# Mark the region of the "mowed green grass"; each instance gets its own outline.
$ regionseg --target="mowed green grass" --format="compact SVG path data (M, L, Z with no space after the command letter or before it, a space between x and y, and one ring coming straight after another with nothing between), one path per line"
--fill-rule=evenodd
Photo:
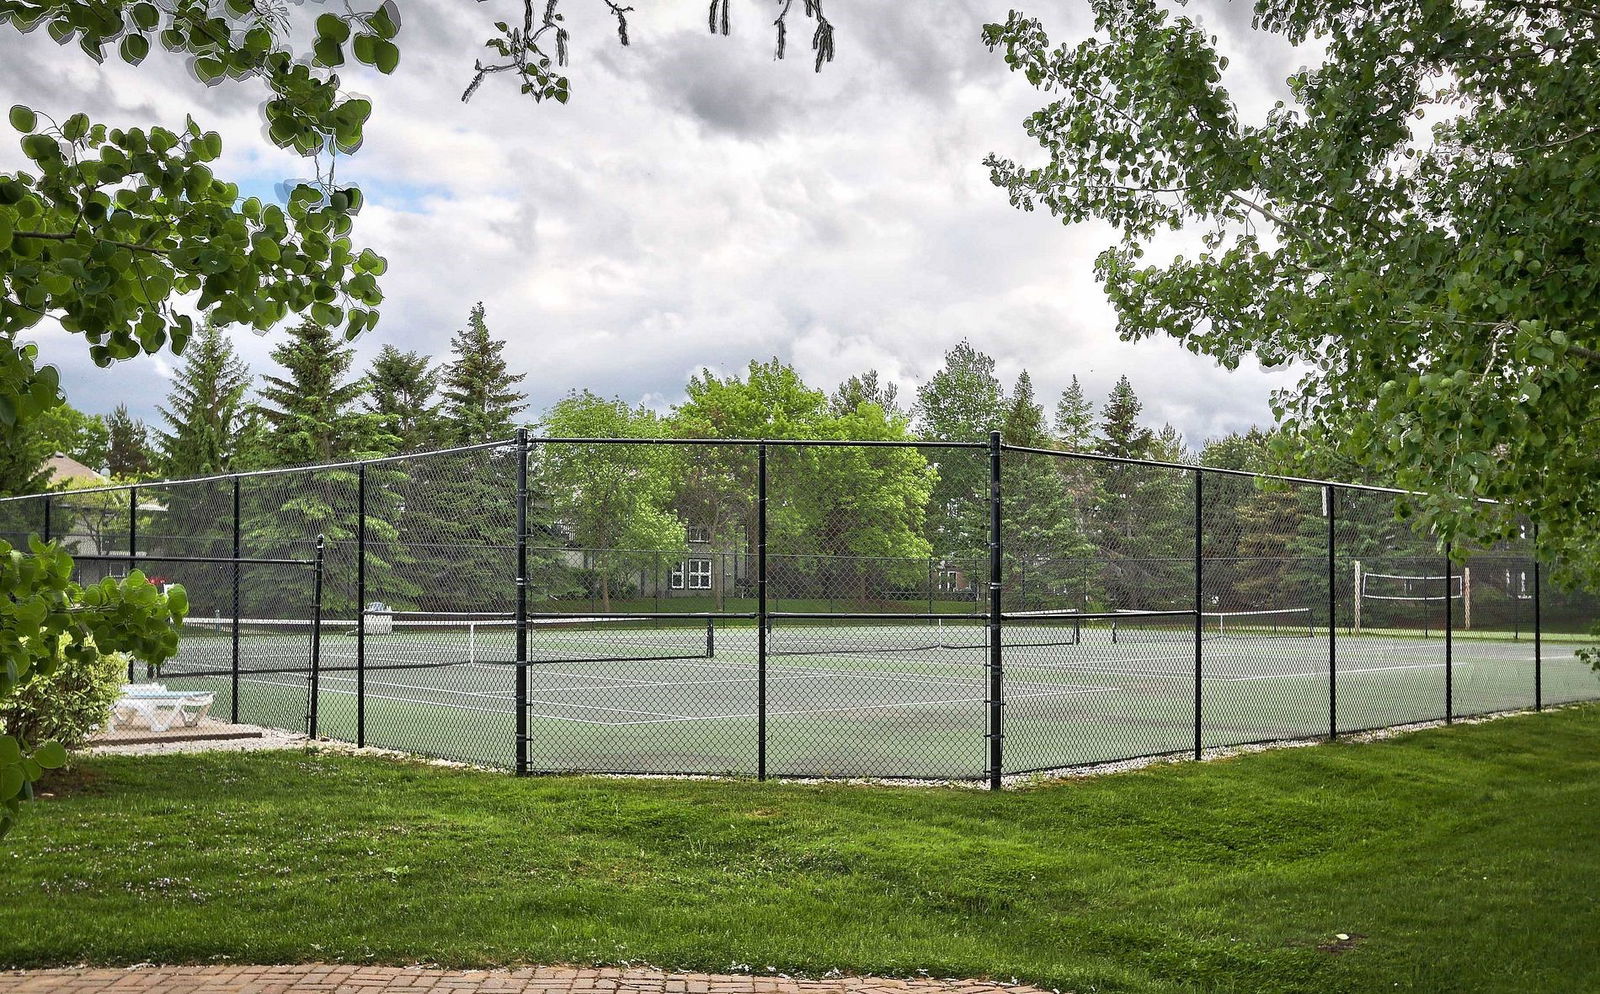
M515 962L648 963L670 968L916 973L1017 978L1066 991L1180 992L1591 991L1600 970L1600 705L1420 732L1381 742L1276 750L1222 761L1176 764L995 795L970 789L567 777L528 778L378 759L298 752L87 759L54 781L5 845L0 891L0 966L94 963L341 960L476 965Z

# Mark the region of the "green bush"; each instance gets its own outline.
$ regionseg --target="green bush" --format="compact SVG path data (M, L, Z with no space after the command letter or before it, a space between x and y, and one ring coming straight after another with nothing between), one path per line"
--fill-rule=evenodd
M0 732L26 742L58 741L67 748L77 748L93 732L105 724L127 673L127 657L120 654L95 654L83 658L67 657L50 673L34 672L18 684L13 693L0 699Z

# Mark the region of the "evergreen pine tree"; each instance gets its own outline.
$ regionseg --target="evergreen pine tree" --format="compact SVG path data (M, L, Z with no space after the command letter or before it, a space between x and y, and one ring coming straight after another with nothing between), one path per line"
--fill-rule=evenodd
M1103 607L1121 609L1165 609L1193 604L1193 547L1192 474L1168 468L1109 462L1095 467L1092 520L1101 566L1097 595ZM1110 393L1101 414L1096 450L1102 454L1130 459L1150 459L1157 442L1156 433L1138 421L1143 408L1127 376L1121 376Z
M309 320L297 325L271 354L284 374L263 376L258 402L250 407L262 433L254 457L266 466L335 463L382 454L394 445L378 416L360 410L357 403L367 388L364 379L348 379L354 354L331 330ZM335 466L252 478L245 489L245 541L254 553L272 557L309 558L317 534L327 539L323 610L347 615L356 609L357 471L351 466ZM308 602L303 584L284 585L285 577L253 570L245 592L252 609L303 611ZM392 578L397 559L372 556L366 565L369 589L393 587L399 596L414 591ZM368 524L370 534L384 534L393 510L383 503L384 481L369 481Z
M249 371L235 351L230 337L209 321L197 336L188 343L184 362L175 375L166 405L157 409L168 430L155 432L160 473L172 479L225 472L237 468L243 416L243 398L250 381Z
M510 611L515 600L513 576L514 519L505 509L515 507L516 458L513 448L418 456L391 465L407 477L387 489L402 495L387 554L396 561L396 578L407 578L415 589L414 600L424 610ZM509 374L503 354L505 342L490 337L481 302L472 308L466 328L455 333L450 346L455 359L438 371L428 371L420 356L397 353L383 363L383 383L375 383L375 391L393 391L396 400L383 402L392 432L418 439L424 448L442 445L470 445L507 438L514 433L516 417L526 406L516 385L525 377ZM542 588L549 553L531 552L529 581ZM430 408L426 405L437 383L440 401ZM529 530L536 535L546 526L534 519ZM402 594L391 594L394 601L404 602ZM543 510L530 508L538 519ZM535 589L534 598L548 593Z
M1095 451L1101 454L1133 459L1147 458L1155 436L1150 429L1140 424L1138 420L1144 406L1135 393L1127 376L1123 375L1114 386L1102 411Z
M444 368L442 378L442 413L453 442L460 444L473 444L508 437L514 431L516 416L526 408L525 396L516 386L525 378L525 374L510 375L503 353L506 342L491 337L486 325L483 305L480 301L471 311L467 326L453 337L451 347L455 359Z
M1092 448L1094 443L1094 418L1093 405L1085 396L1078 378L1074 375L1057 403L1054 424L1057 438L1069 451L1086 451Z
M140 478L148 476L152 470L153 462L149 444L148 430L143 421L133 418L125 404L118 404L106 419L108 435L107 468L109 475L119 478Z
M438 371L430 368L428 357L416 352L402 352L391 345L385 345L374 359L368 377L368 394L364 402L367 411L380 417L386 431L395 438L395 452L416 452L432 447L436 437L438 415L435 397L439 375Z
M964 340L946 354L944 366L919 389L914 411L919 435L926 440L986 442L991 431L1001 428L1005 413L1005 399L1001 385L995 374L995 360ZM986 456L977 450L928 450L927 457L937 462L939 474L930 504L927 527L936 554L951 561L947 564L971 575L983 558L988 540L988 473Z
M270 357L282 367L285 375L264 375L255 406L267 429L266 456L275 466L331 462L374 453L374 443L380 441L382 425L376 416L359 411L357 402L367 390L365 379L348 379L355 353L333 331L313 321L304 321L290 332L290 337L273 350Z
M1019 376L1007 403L1001 429L1004 440L1009 445L1040 448L1048 447L1050 440L1043 409L1036 401L1030 375L1025 369Z
M1079 607L1083 559L1089 551L1077 505L1069 493L1062 471L1065 458L1042 454L1006 452L1002 459L1003 489L1004 574L1006 605L1011 611L1055 607ZM1031 448L1048 448L1050 441L1043 408L1037 403L1029 373L1021 372L1008 402L1001 430L1007 444Z

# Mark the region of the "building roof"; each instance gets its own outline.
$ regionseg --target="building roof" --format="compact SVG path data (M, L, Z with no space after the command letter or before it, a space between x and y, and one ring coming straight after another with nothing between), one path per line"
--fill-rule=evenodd
M106 476L68 456L58 453L46 461L50 482L54 484L60 484L75 481L82 481L92 483L103 483L109 481Z

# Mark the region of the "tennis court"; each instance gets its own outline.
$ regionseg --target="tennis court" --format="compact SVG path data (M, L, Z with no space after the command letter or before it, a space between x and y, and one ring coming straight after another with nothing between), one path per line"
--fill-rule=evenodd
M986 619L853 620L772 618L763 681L755 621L741 618L577 618L528 621L528 664L516 665L516 624L504 617L381 621L359 639L355 621L240 621L238 691L240 720L303 729L310 711L314 647L318 733L355 742L359 714L366 743L489 765L514 766L519 669L525 674L529 765L531 769L675 773L754 773L764 737L769 775L982 778L988 757L989 649ZM1195 729L1195 615L1190 612L1134 612L1125 617L1084 617L1052 612L1007 617L1002 631L1006 772L1040 770L1192 749ZM1200 728L1205 747L1329 733L1333 696L1341 732L1442 717L1446 709L1446 645L1442 634L1337 631L1333 640L1336 677L1330 678L1330 639L1306 608L1210 614L1200 615ZM1450 710L1459 715L1533 706L1536 662L1534 641L1511 633L1457 633L1450 648ZM232 619L202 619L188 624L179 656L163 668L162 680L175 688L216 690L219 714L232 708ZM1538 677L1544 702L1593 697L1598 678L1575 657L1577 643L1544 640Z

